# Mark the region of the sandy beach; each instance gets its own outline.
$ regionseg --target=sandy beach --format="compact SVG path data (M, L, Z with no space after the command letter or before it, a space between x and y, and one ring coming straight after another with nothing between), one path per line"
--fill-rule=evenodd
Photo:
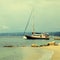
M29 53L28 55L30 55L28 56L28 59L24 59L24 60L28 60L30 58L31 60L44 60L45 59L45 60L60 60L60 45L59 46L54 46L52 45L53 46L33 47L33 49L32 48L26 48L28 50L29 49L29 51L27 53ZM42 55L40 55L40 53L38 52L37 51L41 50L41 48L45 50L48 50L49 52L52 52L51 56L48 58L48 55L49 53L45 57L42 57ZM29 51L31 52L30 54ZM34 48L35 48L35 51ZM25 51L26 52L26 50ZM25 58L27 58L25 57ZM30 51L31 50L31 51ZM31 55L31 56L30 56Z
M7 47L3 48L5 47L1 48L0 49L0 60L14 60L12 59L17 60L60 60L60 46L55 46L51 45L53 46L49 46L37 47Z
M43 47L41 48L47 49L54 52L52 56L51 60L60 60L60 46L46 46L48 47Z

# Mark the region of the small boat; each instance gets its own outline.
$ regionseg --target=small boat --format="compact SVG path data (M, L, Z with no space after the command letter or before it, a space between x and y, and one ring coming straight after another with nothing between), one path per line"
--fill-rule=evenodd
M25 32L28 26L32 13L32 10L31 13L29 17L29 19L25 28L24 34L24 38L27 39L42 39L49 40L49 34L45 33L41 33L39 34L40 33L35 33L34 24L34 20L32 26L32 31L33 31L31 35L27 35Z

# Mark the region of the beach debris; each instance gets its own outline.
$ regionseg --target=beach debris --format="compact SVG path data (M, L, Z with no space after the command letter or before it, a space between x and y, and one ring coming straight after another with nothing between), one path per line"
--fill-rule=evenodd
M43 47L45 45L40 45L40 47Z
M15 47L11 45L7 45L9 46L2 46L5 47Z
M55 45L53 46L58 45L55 41L51 41L53 42L48 42L47 46L48 44L48 46L51 45Z
M31 47L38 47L38 45L36 44L32 44Z
M32 44L31 47L40 47L51 46L56 46L60 45L60 44L59 44L54 41L50 42L49 42L46 44L38 46L37 44Z
M40 45L40 47L47 46L53 46L51 45L56 46L60 45L54 41L50 42L48 42L48 43L44 45Z

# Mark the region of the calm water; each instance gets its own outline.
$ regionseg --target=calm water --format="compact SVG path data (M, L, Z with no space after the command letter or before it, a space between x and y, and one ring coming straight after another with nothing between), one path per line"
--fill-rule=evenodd
M21 46L28 46L28 47L31 46L31 44L43 45L43 44L47 44L49 41L56 41L58 44L60 41L59 40L53 40L53 39L50 39L50 40L26 40L22 38L21 36L0 36L0 60L25 60L26 57L28 56L29 57L31 56L29 55L30 53L29 53L29 50L30 50L31 53L35 54L35 51L36 53L40 53L40 55L42 55L42 57L39 60L50 60L52 54L52 52L48 51L41 48L41 50L39 50L39 48L35 49L33 47L31 50L27 48L28 49L20 48ZM8 48L8 47L3 47L3 46L9 46L9 45L16 46L16 47ZM47 56L49 56L48 59ZM26 50L28 50L26 51ZM31 51L32 51L32 52Z
M35 44L40 45L46 44L51 41L56 41L58 44L60 41L59 40L55 40L51 38L50 40L27 40L22 38L24 37L20 36L0 36L0 47L11 45L14 46L21 46L19 47L24 46L31 46L31 44Z

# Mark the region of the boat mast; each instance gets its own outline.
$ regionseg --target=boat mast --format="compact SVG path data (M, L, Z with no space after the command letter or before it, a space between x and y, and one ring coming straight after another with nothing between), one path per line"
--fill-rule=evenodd
M32 34L36 33L35 32L34 24L34 20L31 22L33 23L32 26Z
M24 32L24 36L25 34L25 33L29 24L31 17L33 10L32 8L30 15L28 19L28 22L27 22Z

